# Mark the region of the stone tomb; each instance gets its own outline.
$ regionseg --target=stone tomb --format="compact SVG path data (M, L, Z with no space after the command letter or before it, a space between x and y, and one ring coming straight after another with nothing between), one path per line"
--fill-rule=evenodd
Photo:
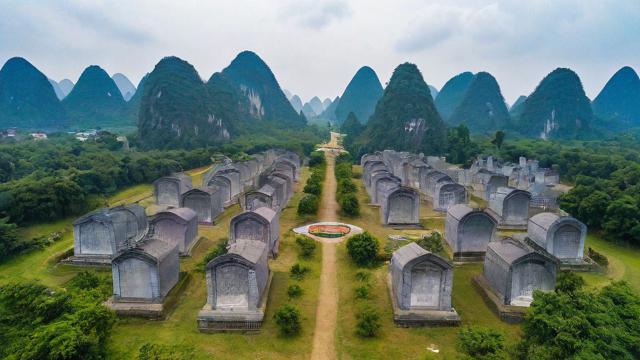
M467 201L467 193L465 187L455 182L439 182L436 186L433 198L433 210L445 212L451 206L459 204L465 204Z
M499 187L494 196L489 202L489 209L495 213L499 220L499 228L522 229L526 229L529 216L529 206L531 198L531 194L527 191L517 189L509 187Z
M205 186L210 187L217 187L220 193L220 197L222 200L223 206L228 206L232 204L233 197L232 196L232 187L231 180L227 177L218 174L214 174L204 182Z
M279 214L270 208L262 207L254 210L242 212L231 219L230 224L229 244L232 244L239 240L245 240L260 241L266 244L270 257L276 258L278 253L279 245Z
M382 193L387 192L391 189L397 187L401 186L401 179L393 175L389 172L385 170L386 171L378 171L374 173L371 182L371 203L377 205L381 204Z
M414 189L408 187L398 186L382 188L379 196L381 205L380 210L381 222L385 225L419 225L420 199L419 193Z
M179 272L180 268L177 244L172 244L156 239L150 239L122 252L112 260L113 297L104 303L119 315L140 316L155 318L162 318L164 314L164 302L167 296L179 280Z
M586 237L587 229L586 225L574 218L569 216L560 216L554 213L541 213L530 217L528 224L528 238L538 246L564 263L579 263L583 262L584 252L584 246Z
M243 192L243 185L241 181L241 176L240 171L233 166L233 164L229 164L215 171L214 177L223 177L227 179L230 186L230 197L232 201L236 200L239 195Z
M177 245L180 255L189 255L198 238L198 220L196 212L188 208L176 208L158 212L151 220L152 236L165 242Z
M207 302L198 315L197 321L199 330L205 332L228 331L256 331L260 329L264 317L270 282L270 274L268 266L268 248L262 241L238 240L229 246L228 253L217 257L209 262L206 267Z
M394 321L398 324L404 326L447 325L459 325L460 317L451 305L451 298L453 286L453 266L450 262L435 254L428 252L414 242L402 247L394 252L389 267L390 288L394 314Z
M523 242L508 237L500 240L489 242L485 258L483 275L478 275L474 280L484 293L485 297L493 303L492 309L497 310L500 319L509 322L520 322L533 299L534 290L550 291L555 288L556 276L558 268L557 260L547 254L535 250Z
M441 183L449 183L453 182L450 176L440 171L434 170L428 172L426 176L426 187L425 191L427 195L433 199L435 198L437 185Z
M279 210L278 206L277 201L274 201L275 194L276 190L271 186L265 183L260 189L246 193L243 201L244 210L248 211L255 210L261 207L265 207L273 209L275 211Z
M181 205L183 207L191 209L196 212L198 218L198 222L202 224L213 224L214 221L224 210L223 190L214 185L213 186L196 188L189 190L182 195Z
M445 222L445 238L453 253L455 261L481 261L484 257L488 243L492 240L496 231L497 224L497 220L485 210L472 208L464 204L460 204L449 207Z
M284 208L287 204L286 195L286 189L287 181L279 177L273 176L268 176L262 185L263 186L267 185L273 188L274 190L272 206L274 206L280 209Z
M135 244L146 236L148 229L147 218L143 207L135 205L118 206L111 208L105 208L86 214L75 221L73 225L74 233L74 255L64 261L78 265L107 265L111 263L111 258L120 251Z
M192 182L190 176L180 173L158 179L154 182L154 191L156 204L174 207L179 207L182 194L192 188Z

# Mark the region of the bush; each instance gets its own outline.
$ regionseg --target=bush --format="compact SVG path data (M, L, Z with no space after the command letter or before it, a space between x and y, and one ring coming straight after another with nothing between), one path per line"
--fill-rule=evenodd
M368 307L364 307L357 315L356 333L362 337L374 337L378 334L381 327L380 319L379 315L375 309Z
M287 294L290 299L299 297L303 294L303 290L302 289L299 285L295 284L293 284L289 286L287 290Z
M223 237L225 238L221 238L214 248L207 253L201 262L199 268L205 271L206 269L206 265L212 260L219 256L227 253L228 237Z
M457 347L460 352L469 356L474 359L500 359L505 358L504 353L503 335L499 332L493 329L476 326L468 326L461 329L459 333Z
M301 257L306 258L311 258L314 254L317 246L316 241L312 239L305 236L296 236L296 243L299 248L299 253Z
M318 210L319 204L319 200L318 196L311 194L307 194L303 196L298 205L297 213L300 215L309 215L316 214Z
M300 313L298 309L292 305L288 304L285 304L276 311L274 315L274 319L276 323L280 330L280 333L285 336L292 336L297 334L301 331Z
M339 201L340 206L342 210L346 215L351 216L359 216L360 212L359 202L355 194L351 193L342 196Z
M325 163L325 159L324 152L319 151L315 151L310 154L310 156L308 164L310 167L314 167L319 165L323 165Z
M100 279L95 273L88 271L84 270L80 272L74 277L70 280L69 285L74 288L83 290L96 289L100 284Z
M429 235L424 236L419 240L415 242L424 249L433 253L441 253L444 249L442 241L442 235L438 232L434 231Z
M318 182L314 181L311 181L311 178L306 184L303 190L304 193L313 195L320 196L320 195L322 191L322 184Z
M558 293L574 293L580 290L584 287L585 283L584 279L580 276L573 272L567 271L561 271L557 276L555 291Z
M368 299L370 295L370 286L368 284L357 287L354 292L354 295L356 299Z
M343 178L338 181L337 188L337 192L339 195L343 195L357 192L357 187L353 181L351 179L347 178Z
M379 244L377 239L369 233L365 231L364 233L353 235L347 241L347 250L349 255L358 266L370 266L374 264L378 257Z
M305 276L310 270L308 267L300 265L299 263L295 263L290 269L290 276L294 279L298 280L302 280Z
M606 268L609 265L608 258L602 254L596 251L590 247L588 247L588 257L592 259L594 261L599 265Z

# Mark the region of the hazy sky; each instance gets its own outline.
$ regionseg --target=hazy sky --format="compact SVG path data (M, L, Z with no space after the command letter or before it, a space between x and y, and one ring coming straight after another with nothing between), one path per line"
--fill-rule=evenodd
M300 95L305 102L314 95L332 98L340 94L357 69L364 64L375 70L383 83L387 82L395 66L406 61L417 63L426 81L440 89L450 77L463 71L488 71L496 77L507 101L511 104L519 94L529 94L543 77L557 67L570 67L580 75L589 97L593 98L613 73L622 66L629 65L640 71L640 0L439 1L399 0L395 1L341 0L226 1L212 0L58 1L0 0L0 63L14 56L24 56L52 79L69 78L75 82L84 68L92 64L100 65L109 73L122 72L135 83L164 56L176 55L193 64L204 79L225 67L238 52L248 48L259 54L271 67L282 87Z

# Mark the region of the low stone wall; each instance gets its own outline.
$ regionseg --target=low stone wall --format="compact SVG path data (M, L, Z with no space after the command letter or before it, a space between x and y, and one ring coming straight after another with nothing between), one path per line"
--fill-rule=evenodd
M472 282L477 291L481 294L485 302L491 309L502 321L513 324L522 322L528 310L528 307L522 307L503 304L500 297L492 290L490 285L484 276L481 274L473 277Z

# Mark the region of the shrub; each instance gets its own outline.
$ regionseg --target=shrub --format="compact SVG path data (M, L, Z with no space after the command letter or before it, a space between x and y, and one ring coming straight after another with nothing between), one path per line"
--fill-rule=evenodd
M306 258L311 258L315 251L317 246L316 241L312 239L305 236L296 236L296 243L299 248L299 253L301 257Z
M337 192L339 196L357 192L357 187L354 182L350 179L349 178L339 179L337 186Z
M212 260L219 256L227 253L228 238L223 236L219 241L214 248L209 251L205 256L201 262L199 268L205 271L206 269L206 265Z
M308 164L310 167L314 167L325 163L325 159L324 152L319 151L315 151L310 154L310 156Z
M297 280L302 280L307 273L311 271L308 267L300 265L299 263L295 263L290 269L290 276L293 278Z
M307 194L303 196L298 205L297 213L300 215L305 215L316 214L318 210L319 205L319 201L318 196L311 194Z
M355 277L358 281L363 282L369 281L371 273L363 271L358 271L355 275Z
M318 196L321 194L322 190L322 186L320 183L314 182L308 181L310 182L307 182L303 190L304 193Z
M300 297L303 293L303 292L302 288L299 285L295 284L291 284L287 289L287 294L289 298L296 298Z
M356 299L368 299L370 295L370 286L368 284L357 287L354 292L354 295Z
M351 216L359 216L360 212L359 202L355 194L350 193L341 197L339 203L342 210L346 215Z
M358 266L370 266L374 264L378 256L379 245L378 240L369 233L365 231L364 233L353 235L347 241L347 250L349 255Z
M356 333L362 337L374 337L378 334L381 327L380 318L378 312L374 309L370 307L364 307L357 315Z
M503 335L499 332L493 329L476 326L468 326L461 329L459 333L457 345L458 350L474 359L499 359L504 358L504 343Z
M292 305L288 304L285 304L276 311L274 315L274 319L276 323L279 328L281 334L285 336L291 336L295 335L299 333L301 329L300 317L300 313L298 309Z
M84 270L79 272L75 277L71 279L69 285L74 288L85 290L97 288L100 284L100 279L95 273L88 271Z
M609 262L607 257L591 248L592 247L588 247L588 257L592 259L594 261L599 265L603 267L608 267Z
M337 163L334 170L336 179L348 179L352 177L352 168L350 163L344 162L339 162L341 163Z
M557 276L555 291L558 293L574 293L582 289L585 284L585 282L583 278L573 272L567 271L561 271Z
M433 253L441 253L444 249L442 241L442 235L438 232L434 231L429 235L424 236L419 240L415 242L424 249Z

